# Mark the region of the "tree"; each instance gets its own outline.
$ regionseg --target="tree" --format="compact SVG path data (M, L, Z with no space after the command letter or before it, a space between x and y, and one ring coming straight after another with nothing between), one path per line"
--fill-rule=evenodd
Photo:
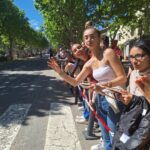
M14 3L10 0L1 0L0 3L0 36L7 37L4 39L7 39L9 44L8 43L10 58L13 59L13 47L17 44L21 45L22 44L26 43L27 45L31 46L31 45L39 48L48 47L48 41L44 36L44 35L33 29L30 25L28 21L28 18L26 18L24 12L19 10L19 8L13 4Z
M110 30L114 35L113 35L115 38L115 35L120 26L129 26L131 29L131 31L137 29L135 28L139 29L139 35L141 36L146 33L150 33L150 25L149 27L150 21L150 1L148 0L134 0L134 2L130 0L95 0L91 1L89 0L88 3L90 4L88 4L90 8L90 15L97 23L103 25L101 26L106 27L108 26ZM92 12L93 10L93 14Z
M59 0L61 1L55 0L57 1L50 0L44 1L46 0L36 0L36 8L38 8L43 14L45 22L45 27L46 33L52 44L56 46L56 45L60 44L68 47L71 41L74 41L72 42L81 40L82 36L82 32L84 28L84 24L87 19L86 10L85 5L83 0L83 2L79 0L71 1L73 0L64 1L66 0Z
M138 28L141 35L145 33L145 31L150 31L149 26L150 14L149 16L150 8L150 0L134 0L134 2L130 0L81 0L73 0L75 1L69 0L35 0L35 4L36 8L40 10L44 16L45 22L45 31L53 45L61 44L62 45L69 45L69 41L81 41L82 37L82 32L84 28L84 23L88 20L92 20L98 27L100 26L104 28L108 27L114 38L120 26L130 26L132 30ZM138 11L143 15L137 15Z

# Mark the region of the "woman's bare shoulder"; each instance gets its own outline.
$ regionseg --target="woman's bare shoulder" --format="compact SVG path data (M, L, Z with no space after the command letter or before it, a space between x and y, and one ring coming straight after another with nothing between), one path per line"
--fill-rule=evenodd
M104 55L105 56L110 55L114 55L115 54L113 49L111 48L107 48L106 50L105 48Z
M88 68L92 68L92 64L94 60L92 58L90 59L86 62L84 66Z

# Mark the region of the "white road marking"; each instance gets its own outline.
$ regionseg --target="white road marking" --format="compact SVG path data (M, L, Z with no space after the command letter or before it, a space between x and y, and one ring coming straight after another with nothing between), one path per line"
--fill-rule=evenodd
M50 107L50 111L48 123L47 129L45 146L44 150L81 150L81 146L77 135L75 125L72 114L70 106L58 103L51 103Z
M11 105L0 118L0 150L8 150L10 149L13 142L18 133L20 128L21 128L21 125L28 112L28 111L31 106L31 104L14 104L16 105Z
M0 74L5 75L5 74L8 75L17 75L15 74L24 75L38 75L42 76L55 77L50 79L51 80L57 80L54 78L60 79L58 80L62 80L62 78L53 70L49 70L35 71L12 71L6 70L4 71L0 71Z
M0 74L15 75L13 74L23 74L34 75L38 75L42 73L42 71L12 71L6 70L4 71L0 71Z

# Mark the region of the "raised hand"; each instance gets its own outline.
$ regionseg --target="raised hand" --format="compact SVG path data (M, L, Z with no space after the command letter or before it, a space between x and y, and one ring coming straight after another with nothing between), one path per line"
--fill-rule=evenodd
M136 83L139 89L143 94L149 102L150 104L150 76L147 75L146 77L146 75L144 76L139 77L136 81Z
M59 74L61 73L61 68L60 67L54 58L49 58L47 64L48 62L48 67L52 68L53 69Z
M121 92L120 100L122 100L122 102L126 105L128 105L132 100L133 96L134 95L125 90L121 90L120 92Z

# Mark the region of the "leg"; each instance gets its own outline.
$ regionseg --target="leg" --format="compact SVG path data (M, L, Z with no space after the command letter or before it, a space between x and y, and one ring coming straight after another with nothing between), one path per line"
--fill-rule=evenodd
M99 116L103 119L106 124L107 124L107 117L108 113L109 105L104 96L98 95L97 94L96 105L96 109ZM110 136L108 132L99 120L98 121L98 122L100 126L102 134L102 137L104 141L105 149L107 150L111 150L112 148L111 142L110 140Z

